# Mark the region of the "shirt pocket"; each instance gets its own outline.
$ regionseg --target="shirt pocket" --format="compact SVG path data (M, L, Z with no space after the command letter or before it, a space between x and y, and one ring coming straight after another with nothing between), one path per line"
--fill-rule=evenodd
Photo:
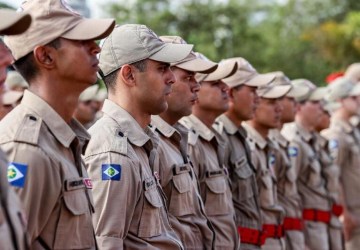
M171 194L169 205L169 212L175 216L182 216L192 214L194 214L193 193L194 190L190 172L191 171L190 166L179 166L186 168L186 170L180 173L173 176L172 180L173 188Z
M145 238L157 236L161 234L161 230L162 226L161 223L162 219L161 214L161 210L163 206L163 202L159 192L157 186L156 182L154 178L151 177L144 180L144 201L143 208L139 225L138 234L139 238Z
M89 248L94 246L94 235L91 218L90 208L93 204L89 204L89 201L87 197L85 187L69 191L64 191L62 201L63 199L63 203L60 212L60 216L58 222L56 230L54 246L55 249L76 249Z
M266 207L273 206L274 204L274 185L273 180L271 174L269 170L264 170L261 177L260 181L259 190L260 202L262 207Z
M215 215L221 215L228 214L230 211L229 207L230 205L229 197L227 197L227 193L226 191L227 187L227 183L226 176L222 175L224 176L211 177L206 179L205 182L207 190L206 193L205 206L206 214L210 216Z
M237 189L235 194L239 201L243 201L248 199L254 196L252 184L253 177L252 179L253 174L254 174L247 161L245 157L241 159L237 161L236 160L235 166L234 173L235 171L237 177L236 180L236 185Z
M317 187L321 185L322 182L321 177L321 167L319 162L315 159L311 158L309 164L309 168L308 181L309 185L313 187Z

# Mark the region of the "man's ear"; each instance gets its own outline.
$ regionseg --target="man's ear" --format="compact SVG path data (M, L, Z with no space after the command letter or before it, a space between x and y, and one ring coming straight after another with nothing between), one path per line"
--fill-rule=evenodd
M52 47L46 46L37 46L33 51L34 59L39 66L45 68L50 69L55 67L55 57L56 49Z
M134 67L130 65L126 64L122 66L119 72L119 76L125 84L130 86L134 86L136 81L135 72L136 74Z

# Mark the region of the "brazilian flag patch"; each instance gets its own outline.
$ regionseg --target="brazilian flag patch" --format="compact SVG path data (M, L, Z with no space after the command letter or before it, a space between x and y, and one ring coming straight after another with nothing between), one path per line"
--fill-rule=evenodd
M23 164L19 163L12 162L8 164L7 175L9 184L16 187L24 187L26 178L27 170L28 165Z
M298 148L294 147L289 147L288 150L288 156L291 157L296 157L298 154Z
M101 167L102 175L102 180L111 180L120 181L121 177L121 165L119 164L102 164L102 169Z

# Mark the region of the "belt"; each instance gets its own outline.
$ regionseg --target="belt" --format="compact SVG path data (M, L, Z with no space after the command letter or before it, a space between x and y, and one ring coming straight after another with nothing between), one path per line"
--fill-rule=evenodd
M260 246L264 245L266 239L266 235L262 233L262 231L250 228L238 227L238 232L240 236L241 242L242 243L246 244L250 244Z
M304 209L303 212L303 219L305 220L322 222L327 224L330 222L331 216L331 212L322 210L310 209Z
M303 223L302 219L297 218L285 217L284 220L284 230L297 230L302 231L303 229Z
M283 225L267 224L263 224L263 232L266 236L268 238L282 238L284 235L284 229Z
M343 206L338 204L333 204L332 206L332 210L333 214L337 216L338 218L343 212Z

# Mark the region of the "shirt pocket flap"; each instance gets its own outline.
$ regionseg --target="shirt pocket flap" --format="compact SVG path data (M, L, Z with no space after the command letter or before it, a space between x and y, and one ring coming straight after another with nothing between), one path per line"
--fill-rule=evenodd
M156 186L154 186L154 188L149 189L144 192L145 194L146 199L153 207L157 207L158 208L162 207L162 202L159 194L156 188Z
M222 178L214 178L208 179L206 180L206 184L210 191L214 193L219 194L225 193L226 189L226 181L224 177L220 177Z
M239 178L244 179L246 179L250 177L253 173L253 172L249 166L246 160L246 158L243 158L241 159L235 163L235 171Z
M310 160L310 169L315 172L318 173L320 173L321 169L321 167L318 161L314 159Z
M268 174L265 175L261 177L261 182L262 182L264 187L267 189L271 189L272 185L272 177Z
M85 190L77 190L75 191L68 191L64 193L64 202L66 206L71 213L75 215L79 215L84 214L89 210L89 204L86 197Z
M186 173L174 176L173 177L173 182L174 186L179 193L185 193L190 191L191 186L191 182L189 173Z

